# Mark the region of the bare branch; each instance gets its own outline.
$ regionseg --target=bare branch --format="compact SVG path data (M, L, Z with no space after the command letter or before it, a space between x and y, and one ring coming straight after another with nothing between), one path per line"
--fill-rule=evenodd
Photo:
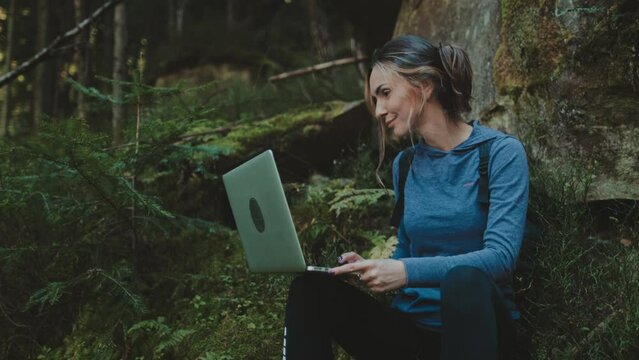
M335 67L342 66L362 62L367 60L367 57L363 56L358 57L352 57L335 60L328 62L317 64L306 68L300 69L285 73L280 74L273 76L268 79L269 82L274 82L288 78L293 77L304 75L309 73L323 71L330 68Z
M32 68L52 55L53 50L60 44L75 36L94 21L97 18L105 12L124 0L109 0L99 8L90 16L77 24L77 26L63 34L57 37L46 47L41 50L28 60L19 65L18 67L13 70L8 72L0 77L0 88L12 81L20 75L28 71Z

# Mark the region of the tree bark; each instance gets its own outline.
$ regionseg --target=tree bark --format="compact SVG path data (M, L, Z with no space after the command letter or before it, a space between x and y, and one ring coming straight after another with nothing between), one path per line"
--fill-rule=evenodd
M175 29L176 27L175 22L176 16L175 18L176 10L176 0L167 0L168 4L168 17L167 26L168 38L172 40L175 36Z
M121 2L115 7L114 18L114 45L113 68L113 96L116 101L113 105L112 130L113 130L113 144L118 145L122 143L123 139L124 107L122 101L124 96L121 82L125 79L126 66L125 61L126 35L126 12L125 3Z
M228 29L232 29L236 26L235 7L235 0L226 0L226 19L227 27Z
M74 56L74 61L77 71L77 82L84 86L88 86L88 73L89 69L88 56L88 44L89 40L88 35L88 29L84 28L76 37L77 44ZM85 17L86 9L86 0L74 0L75 15L76 25L80 23ZM77 114L81 119L86 120L86 114L85 97L82 92L77 92Z
M15 16L16 0L10 0L8 14L7 35L7 43L5 53L5 63L4 68L6 74L11 70L11 66L13 47L13 37ZM5 137L9 135L9 130L11 106L11 87L6 85L5 90L4 98L0 122L0 136Z
M178 35L181 35L183 29L184 15L185 9L187 4L189 0L176 0L178 1L177 5L176 20L176 31Z
M318 3L318 0L308 0L307 6L308 6L309 27L311 38L318 56L321 61L326 61L334 57L334 52L328 31L328 22L324 11Z
M53 102L55 81L54 72L54 64L50 61L44 61L36 67L34 90L34 114L31 126L31 130L37 129L39 119L45 114L51 114L53 109ZM45 47L49 40L50 32L50 9L48 0L38 0L37 7L38 27L36 41L36 51Z

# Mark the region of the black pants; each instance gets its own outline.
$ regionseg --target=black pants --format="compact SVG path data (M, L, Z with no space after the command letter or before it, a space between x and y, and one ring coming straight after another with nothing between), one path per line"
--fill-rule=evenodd
M443 326L440 332L421 327L402 313L383 304L349 284L325 274L303 274L292 281L286 311L284 350L287 360L310 359L333 359L332 344L333 339L355 359L509 359L514 357L515 337L515 326L501 293L493 281L476 267L460 266L449 271L441 283L441 313Z

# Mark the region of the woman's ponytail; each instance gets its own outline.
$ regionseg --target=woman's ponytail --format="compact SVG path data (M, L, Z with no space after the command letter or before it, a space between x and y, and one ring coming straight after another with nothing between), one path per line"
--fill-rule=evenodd
M460 113L468 112L471 110L470 101L472 97L472 83L473 71L467 53L460 47L453 45L442 45L440 42L438 50L442 65L449 78L449 84L451 93L450 98L452 107ZM444 84L444 88L448 87Z

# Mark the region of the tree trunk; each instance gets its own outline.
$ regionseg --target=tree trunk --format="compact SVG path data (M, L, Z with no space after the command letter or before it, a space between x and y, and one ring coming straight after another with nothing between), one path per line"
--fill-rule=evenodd
M74 60L77 70L77 81L84 86L88 86L88 74L89 70L88 55L88 29L85 29L80 32L76 38L77 45L75 51ZM74 0L75 14L75 19L77 25L86 18L86 0ZM86 120L86 112L85 97L82 92L77 92L77 114L81 119Z
M118 145L122 143L123 137L124 107L122 103L124 96L121 82L125 80L125 66L126 30L126 14L125 3L123 2L116 6L114 14L114 29L113 84L113 96L116 102L113 105L112 129L113 131L113 144Z
M308 0L308 7L309 27L311 38L318 56L321 61L326 61L332 59L334 56L334 52L328 31L328 22L324 11L318 3L318 0Z
M12 55L13 49L13 38L15 14L16 4L16 0L10 0L8 13L7 36L7 42L5 54L5 63L4 70L5 74L9 72L11 68ZM11 87L9 83L5 87L4 99L0 121L0 136L5 137L9 135L10 114L11 108L10 104L11 96Z
M182 33L185 8L189 0L178 0L177 6L176 19L176 31L179 36Z
M34 90L34 114L31 126L31 131L37 128L39 120L43 115L52 113L55 81L53 66L53 62L51 60L40 63L36 68ZM37 7L38 27L36 41L36 51L38 51L46 46L49 40L50 15L49 0L38 0Z
M235 7L235 0L227 0L226 3L226 19L227 27L228 29L232 29L236 26Z
M175 21L176 17L176 1L178 0L167 0L168 4L168 15L167 28L168 38L172 40L175 36L175 30L176 26Z

